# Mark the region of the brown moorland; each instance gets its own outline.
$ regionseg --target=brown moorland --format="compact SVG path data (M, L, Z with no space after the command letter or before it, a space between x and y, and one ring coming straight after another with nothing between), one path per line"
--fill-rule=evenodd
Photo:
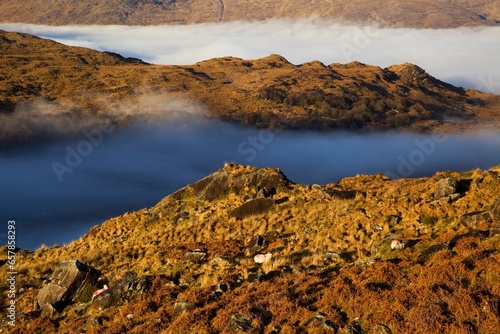
M496 0L421 0L417 1L395 0L388 1L384 0L315 0L309 1L287 0L280 1L272 0L242 0L234 1L220 0L216 1L206 0L172 0L168 1L156 0L123 0L93 1L87 0L63 3L57 0L35 0L28 2L4 0L0 4L0 22L19 22L54 25L74 25L105 24L137 25L186 24L237 21L252 21L268 19L304 18L315 16L346 22L380 25L394 27L445 28L464 26L496 25L500 20L500 7Z
M239 331L264 333L497 333L500 322L500 167L461 173L444 171L427 178L391 180L381 174L349 177L332 184L307 186L292 183L279 169L258 169L243 165L227 164L213 174L166 197L153 207L121 215L93 228L83 237L67 245L41 248L33 252L17 250L17 310L16 327L10 328L3 313L1 326L10 333L232 333ZM38 292L48 285L58 262L77 259L99 270L103 277L80 291L69 304L54 306L58 309L51 313L41 311L37 301ZM254 263L253 255L271 253L271 260L261 264ZM107 283L111 290L93 299L92 292ZM394 239L405 244L403 248L390 249ZM2 303L6 303L8 286L2 285ZM6 283L8 270L1 270L0 279ZM6 247L0 252L5 269ZM272 201L271 205L263 209L261 200Z
M436 131L444 132L489 126L493 129L498 128L500 105L499 96L458 88L434 78L419 67L408 63L381 68L356 62L326 65L316 61L295 65L278 55L271 55L261 59L247 60L231 57L217 58L186 66L166 66L147 64L138 59L124 58L116 54L69 46L25 34L0 31L0 143L4 145L21 140L38 140L50 134L39 129L41 123L54 128L58 125L77 136L85 126L92 127L97 122L125 125L137 118L163 117L185 110L221 120L246 124L257 127L324 130L339 129L402 129L421 132Z

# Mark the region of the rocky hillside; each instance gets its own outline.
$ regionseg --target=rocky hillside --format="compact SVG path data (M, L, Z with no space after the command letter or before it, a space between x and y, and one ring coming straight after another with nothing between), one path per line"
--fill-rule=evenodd
M409 63L382 68L356 62L326 65L315 61L294 66L278 54L255 60L246 60L230 57L207 60L188 66L164 66L148 64L136 59L124 58L116 54L69 46L23 34L0 31L0 127L0 143L16 142L22 139L35 140L56 134L65 135L78 135L84 126L91 127L100 122L126 125L138 118L166 117L180 111L261 127L283 127L291 129L409 129L419 131L458 129L480 123L498 126L500 97L455 87L435 79L418 66ZM467 122L445 122L450 119L470 120Z
M114 218L92 228L85 236L65 246L38 249L34 252L17 250L16 327L10 328L3 313L1 326L11 333L225 333L243 332L259 333L497 333L500 323L500 166L487 171L477 170L464 173L440 172L429 178L391 180L383 175L364 175L343 179L334 184L305 186L293 183L278 169L260 169L234 164L228 164L213 174L166 197L153 207ZM2 249L1 281L6 283L6 250ZM2 294L7 294L8 286L2 285Z
M188 24L209 22L250 21L274 18L303 18L318 16L341 21L397 27L449 28L463 26L494 25L500 21L500 8L496 0L424 0L416 1L394 0L390 1L380 0L373 1L357 0L315 0L311 1L287 0L278 1L264 0L257 2L249 0L232 1L220 0L216 1L204 0L121 0L95 1L85 0L65 3L55 0L33 0L28 3L11 0L3 0L0 4L0 22L21 22L52 25L97 24L146 25L169 24Z

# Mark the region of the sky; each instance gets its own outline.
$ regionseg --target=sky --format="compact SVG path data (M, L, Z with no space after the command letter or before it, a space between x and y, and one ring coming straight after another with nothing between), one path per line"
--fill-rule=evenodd
M202 24L178 26L47 26L20 24L0 24L0 29L30 33L45 38L53 39L64 44L87 47L103 51L112 51L128 57L135 57L151 63L185 65L216 57L231 56L247 59L261 58L273 53L280 54L295 64L318 60L326 64L355 61L383 67L406 62L414 63L441 80L460 86L477 89L484 92L500 94L500 27L441 29L382 28L369 26L346 25L317 18L300 20L271 20L255 22L238 22Z

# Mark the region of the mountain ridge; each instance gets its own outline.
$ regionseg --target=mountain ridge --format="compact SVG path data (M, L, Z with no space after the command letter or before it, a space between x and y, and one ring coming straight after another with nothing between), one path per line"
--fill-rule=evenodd
M126 125L142 115L167 115L180 107L173 102L180 101L184 109L202 110L207 117L264 128L330 130L339 129L366 130L403 129L422 132L437 131L455 131L473 127L486 120L492 128L499 120L500 97L456 87L434 78L416 65L403 64L382 68L357 62L325 65L317 61L296 65L292 64L280 55L271 55L257 60L245 60L233 57L218 58L182 66L148 64L134 58L125 58L116 54L69 46L23 34L0 31L0 56L3 60L0 66L0 116L7 126L0 142L15 142L22 136L28 141L39 140L44 134L33 130L33 119L38 118L46 123L76 120L87 121L92 126L100 122ZM448 122L447 118L460 118L463 122ZM13 136L11 128L19 129Z
M56 0L33 0L29 5L12 0L4 0L0 5L0 22L45 24L54 25L80 25L99 24L144 25L208 23L238 21L255 21L280 18L298 19L318 16L323 18L353 23L375 24L392 27L449 28L464 26L496 25L500 20L500 8L494 0L445 0L435 1L427 0L412 2L402 0L382 1L345 0L315 1L302 2L295 0L276 1L262 0L257 5L254 1L244 0L234 4L228 1L190 0L176 1L124 0L96 1L84 0L74 4L62 4Z

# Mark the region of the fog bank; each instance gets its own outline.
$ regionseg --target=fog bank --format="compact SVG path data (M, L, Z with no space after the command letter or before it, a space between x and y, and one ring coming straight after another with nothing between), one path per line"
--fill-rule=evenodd
M261 167L279 167L293 181L306 184L335 182L344 177L381 172L394 178L430 175L439 170L469 170L477 167L488 168L500 163L500 133L465 135L430 136L413 134L391 133L356 134L352 133L323 133L261 130L211 121L200 117L194 122L177 121L164 125L131 127L125 130L116 130L80 140L66 140L25 150L0 152L0 173L6 177L0 178L0 187L5 195L0 198L0 211L8 215L7 219L17 219L17 240L20 247L34 249L44 243L49 245L68 242L81 236L92 226L125 212L152 206L163 197L188 184L200 179L223 166L224 162L235 162Z

